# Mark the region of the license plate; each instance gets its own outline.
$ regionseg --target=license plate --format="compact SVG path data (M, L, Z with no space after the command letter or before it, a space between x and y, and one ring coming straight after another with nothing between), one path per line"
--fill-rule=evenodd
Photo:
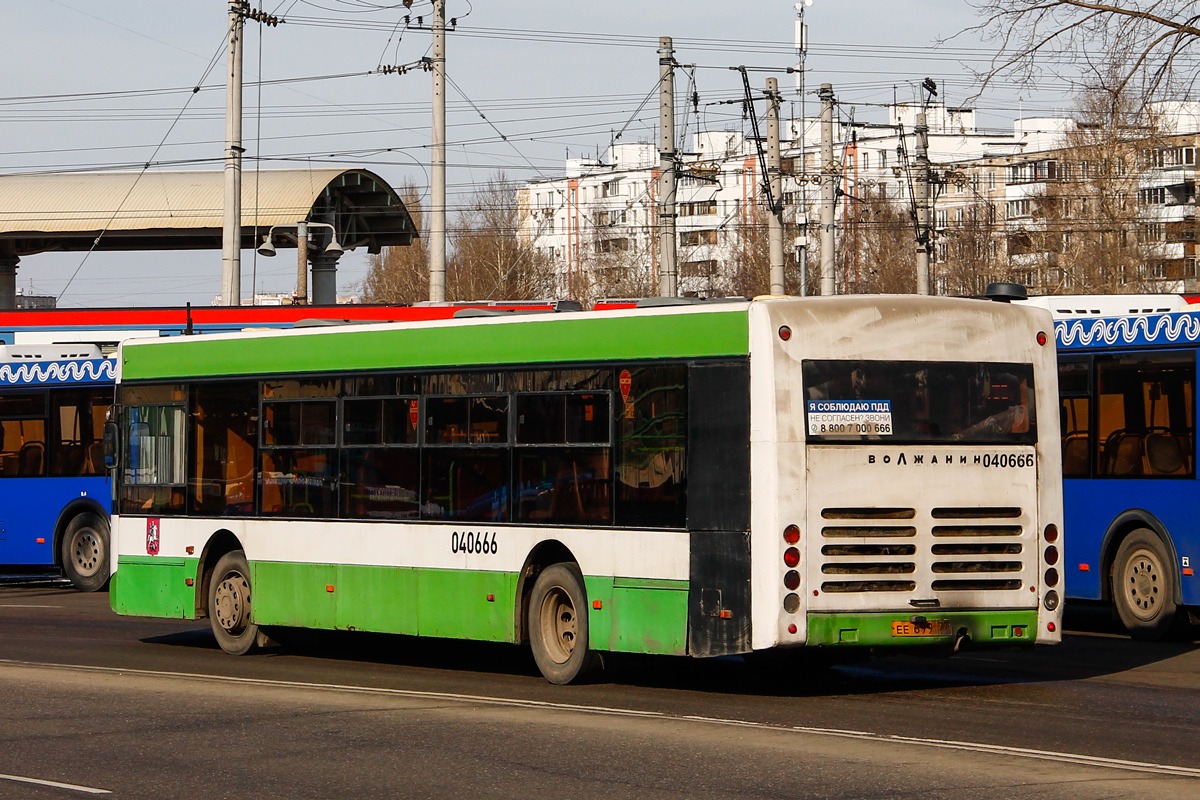
M922 624L905 621L892 621L892 635L898 637L927 636L950 636L952 632L952 626L950 620L931 620Z

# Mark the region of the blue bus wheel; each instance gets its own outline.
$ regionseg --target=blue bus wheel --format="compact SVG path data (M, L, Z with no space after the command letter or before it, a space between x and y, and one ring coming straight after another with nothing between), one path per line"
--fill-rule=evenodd
M1144 640L1156 640L1164 638L1174 627L1177 609L1175 601L1176 579L1171 558L1161 539L1151 531L1143 528L1131 532L1122 542L1113 561L1111 576L1112 594L1119 618L1132 638Z
M95 592L107 584L110 572L109 561L109 527L106 518L91 512L85 512L76 515L68 524L63 534L61 555L64 574L76 589L86 592Z

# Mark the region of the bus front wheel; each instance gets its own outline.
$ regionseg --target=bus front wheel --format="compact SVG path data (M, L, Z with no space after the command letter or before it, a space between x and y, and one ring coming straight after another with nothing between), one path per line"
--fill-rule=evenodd
M533 655L540 671L549 682L555 684L567 684L580 680L598 666L598 656L589 646L586 593L581 573L575 564L558 563L546 568L537 578L530 597L528 626Z
M1148 529L1137 529L1122 541L1114 559L1111 577L1112 592L1118 615L1123 625L1133 638L1144 640L1156 640L1164 638L1172 629L1176 615L1176 581L1171 559L1160 538Z
M252 621L251 588L251 574L243 550L234 550L221 557L213 571L208 594L208 612L212 629L218 643L225 652L235 655L245 654L255 646L258 636L258 626Z
M75 588L84 592L93 592L103 588L108 581L110 572L109 561L109 527L106 519L95 513L85 512L76 515L68 524L63 534L61 558L65 575Z

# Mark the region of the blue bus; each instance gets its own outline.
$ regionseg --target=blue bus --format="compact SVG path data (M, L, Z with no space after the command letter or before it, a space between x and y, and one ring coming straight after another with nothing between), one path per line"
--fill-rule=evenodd
M109 577L109 517L113 487L104 463L103 426L113 399L115 363L94 344L70 345L0 345L0 566L6 573L59 570L81 591L95 591L105 586Z
M1195 615L1200 606L1200 578L1194 574L1200 560L1200 492L1196 468L1197 357L1200 346L1200 313L1184 310L1122 308L1118 299L1104 301L1120 315L1088 314L1094 304L1078 303L1056 310L1065 511L1065 590L1067 598L1109 601L1128 632L1137 639L1160 639ZM1175 308L1188 307L1169 295Z

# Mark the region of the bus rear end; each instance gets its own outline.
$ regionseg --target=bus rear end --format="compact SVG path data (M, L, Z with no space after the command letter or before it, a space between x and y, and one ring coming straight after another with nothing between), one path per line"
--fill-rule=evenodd
M754 487L755 648L801 645L835 648L925 647L949 652L965 645L1029 645L1060 640L1061 471L1057 432L1057 384L1051 319L1044 311L982 301L907 297L865 299L848 297L760 305L753 327L752 381L772 389L755 394L761 407L752 409L754 462L773 466L779 485Z

